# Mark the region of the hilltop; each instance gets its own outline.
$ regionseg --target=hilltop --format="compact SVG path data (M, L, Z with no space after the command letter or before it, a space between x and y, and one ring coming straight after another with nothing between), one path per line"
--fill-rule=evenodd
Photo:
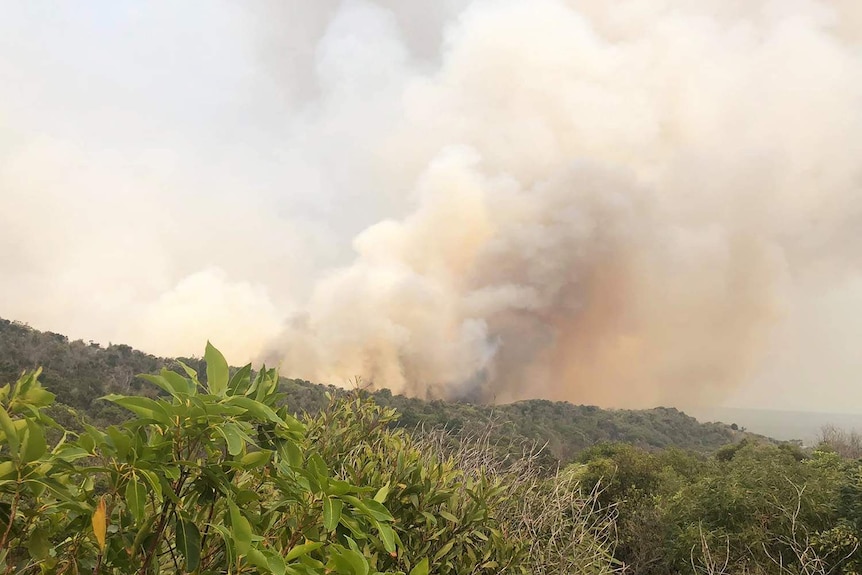
M404 427L444 427L456 433L490 433L492 440L503 444L520 443L547 444L547 452L560 461L570 461L587 447L601 442L622 442L648 449L673 447L709 453L749 435L724 424L700 422L677 409L660 407L646 410L615 410L544 400L529 400L493 406L412 398L394 395L387 390L371 392L378 404L395 408L401 415L397 425ZM158 395L157 389L135 375L178 367L175 359L157 357L121 344L112 344L105 347L93 342L73 341L61 334L38 331L25 324L0 318L0 384L14 381L22 371L43 366L42 380L46 388L57 394L59 401L99 425L117 423L127 416L118 406L95 399L110 393ZM281 378L281 386L292 411L315 413L327 404L326 392L343 393L342 389L296 379ZM201 372L204 364L201 358L179 358Z

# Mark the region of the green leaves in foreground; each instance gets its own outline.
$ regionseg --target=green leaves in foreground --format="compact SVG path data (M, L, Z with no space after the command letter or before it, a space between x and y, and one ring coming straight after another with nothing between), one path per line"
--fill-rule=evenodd
M227 388L229 377L229 372L228 365L224 357L211 343L207 342L205 353L205 359L207 363L207 380L210 393L214 395L223 395Z
M0 426L5 436L5 443L12 460L17 461L19 457L19 441L18 432L7 411L2 407L0 407Z
M409 575L428 575L429 571L429 562L427 558L424 558L411 570Z
M141 396L109 395L102 398L135 414L127 423L102 430L85 424L79 435L61 427L43 412L54 398L28 373L14 385L0 388L0 504L14 500L11 529L0 529L0 568L26 574L67 570L72 564L78 572L126 573L149 572L217 573L249 571L278 575L310 575L328 572L355 575L395 574L428 575L428 550L418 557L402 545L395 518L385 504L392 494L389 482L362 483L361 476L347 471L343 457L320 450L317 436L287 411L279 390L276 370L252 371L250 364L232 374L224 357L210 344L206 344L206 385L190 367L180 364L183 374L167 370L143 377L157 388L159 395ZM362 427L343 420L344 437L357 436L353 449L371 436ZM350 408L377 413L378 407L359 402ZM379 432L390 433L384 424Z
M230 521L231 533L236 551L242 555L247 553L251 547L252 537L252 529L250 523L241 513L235 502L228 502Z
M139 523L143 521L146 511L146 490L145 485L134 476L133 476L127 485L125 492L125 499L126 505L135 521Z
M185 571L195 571L200 564L201 544L201 538L200 533L196 525L192 522L185 519L177 521L176 532L176 548L185 560Z
M323 512L324 526L327 531L333 531L339 523L343 507L343 501L330 497L325 497L323 501Z

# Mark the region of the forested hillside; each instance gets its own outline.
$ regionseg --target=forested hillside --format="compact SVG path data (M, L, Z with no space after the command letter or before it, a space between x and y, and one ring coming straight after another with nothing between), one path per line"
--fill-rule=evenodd
M497 406L489 406L393 396L387 389L372 393L379 405L395 408L400 415L397 425L410 429L421 426L447 429L468 434L491 432L493 441L509 444L525 442L547 444L547 453L562 461L570 461L580 452L594 443L609 441L624 442L650 449L673 446L703 452L711 452L746 435L723 424L703 424L675 409L661 408L646 410L606 410L591 406L578 406L563 402L532 400ZM156 396L160 390L135 375L158 372L162 367L177 367L175 360L155 357L118 343L104 347L97 344L70 340L63 335L35 330L21 323L0 319L0 382L14 381L24 369L43 368L41 379L45 387L57 395L58 402L72 407L99 425L116 423L126 418L126 413L113 404L95 399L110 393ZM326 392L339 393L339 389L304 381L281 378L280 384L287 397L287 403L294 415L303 412L315 413L327 405ZM204 372L205 363L200 358L182 358L186 363Z
M500 451L491 436L400 429L392 424L399 414L362 393L325 394L326 406L293 418L285 404L284 387L315 388L280 380L275 370L230 369L225 358L208 344L204 369L177 362L178 372L164 369L145 378L159 392L154 398L111 393L102 399L125 415L117 426L68 425L53 393L42 387L38 368L0 388L0 572L128 575L161 573L311 575L671 575L691 572L712 575L815 575L859 573L862 563L862 466L838 434L814 451L745 439L707 455L675 448L649 451L622 442L593 445L566 467L548 466L536 450Z
M3 321L0 342L4 385L0 387L0 573L192 574L357 575L677 575L818 575L860 573L862 564L862 476L858 436L835 432L814 450L770 442L722 426L701 425L676 410L612 411L540 400L492 407L393 397L387 392L348 391L279 378L275 369L234 368L209 344L202 359L162 360L122 346L99 347ZM29 372L30 363L47 367Z

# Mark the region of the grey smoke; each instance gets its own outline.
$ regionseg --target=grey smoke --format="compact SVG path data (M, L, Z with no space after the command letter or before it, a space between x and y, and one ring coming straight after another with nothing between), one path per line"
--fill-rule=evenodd
M358 260L321 280L300 317L273 347L292 372L336 382L359 374L402 392L448 396L473 395L499 400L537 396L614 405L696 401L724 395L757 369L771 335L781 328L797 276L858 242L860 121L860 53L856 35L836 25L859 12L854 6L822 3L592 3L542 2L474 2L447 27L439 65L429 70L400 70L402 88L383 117L398 119L376 165L379 180L408 191L406 214L370 226L353 240Z
M162 354L193 354L208 337L237 362L253 356L280 362L284 374L343 385L355 376L410 394L499 401L531 396L628 406L720 400L846 407L862 395L846 389L862 372L854 347L862 308L860 157L862 147L862 7L852 0L625 0L621 2L546 0L411 2L357 0L308 2L259 2L146 7L118 1L91 11L16 7L0 26L0 126L0 313L78 337L128 342Z

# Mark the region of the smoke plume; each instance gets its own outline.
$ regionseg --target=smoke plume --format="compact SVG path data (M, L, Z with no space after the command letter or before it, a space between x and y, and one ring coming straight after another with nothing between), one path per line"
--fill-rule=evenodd
M96 335L130 342L161 353L193 353L203 337L227 342L226 352L279 362L285 375L342 385L356 377L411 395L500 401L536 397L623 407L717 401L749 388L748 400L763 404L788 391L787 406L804 402L826 371L834 383L822 405L846 403L845 384L862 374L857 351L823 342L854 339L862 304L862 7L853 0L455 0L421 3L373 0L260 2L248 9L221 6L206 17L202 48L186 46L183 14L136 15L135 30L157 30L180 57L175 65L155 47L133 45L141 62L166 62L166 68L115 68L129 86L105 88L124 105L85 113L88 93L76 93L90 136L79 143L59 123L17 113L38 99L20 89L20 101L0 98L16 131L0 141L1 222L0 269L12 274L0 312L64 327L100 326ZM26 232L25 213L51 219L41 241L9 243ZM43 174L45 165L79 183L69 196ZM140 77L174 92L134 100ZM13 81L29 77L9 54L0 71ZM132 142L113 130L118 116L138 139ZM57 273L61 300L41 282ZM33 137L36 119L51 136ZM142 110L157 110L149 122L140 120Z
M772 330L781 322L790 276L858 241L860 124L860 48L842 27L855 7L801 2L708 3L629 2L615 3L535 2L474 2L447 28L439 66L406 77L391 113L398 118L376 165L379 179L396 181L411 191L408 214L371 225L354 239L355 263L330 273L316 285L306 310L296 316L274 348L293 372L325 381L342 381L354 374L404 393L503 400L536 396L616 405L691 400L728 391L756 367Z

